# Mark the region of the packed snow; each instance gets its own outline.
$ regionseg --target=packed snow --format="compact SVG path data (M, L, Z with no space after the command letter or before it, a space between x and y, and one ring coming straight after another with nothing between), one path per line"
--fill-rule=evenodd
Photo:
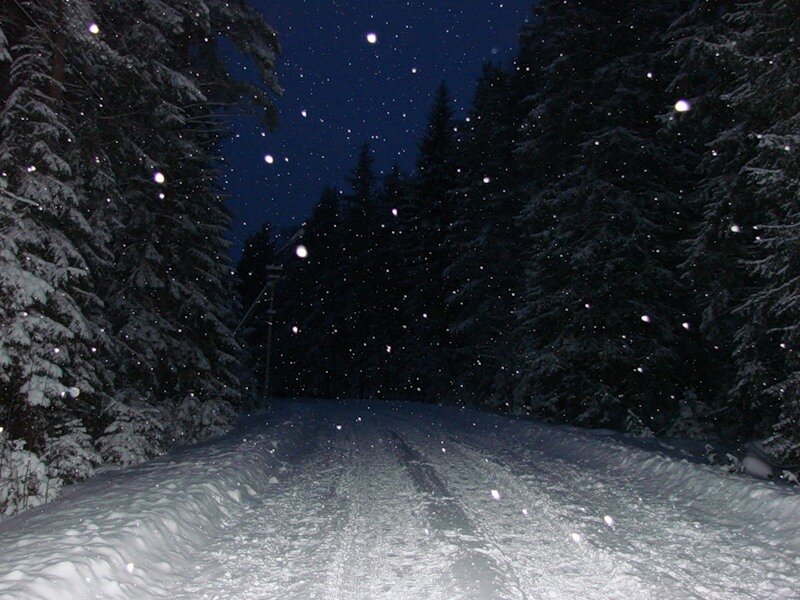
M722 471L637 447L616 436L451 408L376 402L278 402L271 411L252 418L229 437L171 453L139 467L104 473L51 504L23 513L0 525L0 598L237 598L412 599L653 598L797 598L800 590L800 496L790 487Z

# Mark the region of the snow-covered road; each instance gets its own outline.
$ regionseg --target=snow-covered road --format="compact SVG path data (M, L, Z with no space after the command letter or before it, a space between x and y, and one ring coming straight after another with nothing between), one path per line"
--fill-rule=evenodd
M613 437L461 410L417 405L358 402L280 402L274 412L223 440L175 453L138 468L99 476L59 502L0 524L0 598L169 597L179 599L334 599L581 598L800 598L800 496L786 489L632 448Z

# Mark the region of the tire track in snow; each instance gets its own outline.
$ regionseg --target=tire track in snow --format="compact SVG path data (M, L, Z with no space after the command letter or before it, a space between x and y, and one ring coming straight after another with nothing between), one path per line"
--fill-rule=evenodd
M724 490L750 486L686 466L694 485L684 486L684 468L637 450L626 460L618 461L616 444L589 440L586 435L469 411L378 403L287 402L278 404L277 426L260 421L226 439L173 454L125 472L98 477L68 497L6 526L0 572L0 597L75 597L270 600L481 600L485 598L576 599L799 599L800 544L793 535L794 520L783 533L770 511L771 488L755 483L744 504L731 503ZM798 513L784 505L780 519L794 518ZM614 529L603 524L604 513L616 518ZM698 493L700 483L713 487Z
M659 594L620 566L612 554L586 544L583 537L578 544L573 540L574 518L544 495L506 470L489 462L483 454L451 441L435 441L447 439L446 428L428 426L418 429L411 439L426 453L437 457L433 467L450 490L457 493L471 519L478 524L485 537L504 553L515 567L525 591L530 597L557 600L572 598L577 600L627 597L640 598L658 598ZM500 491L501 501L494 500L490 492L493 488Z
M487 548L487 541L439 476L426 459L410 447L396 431L389 431L401 463L410 476L418 491L430 499L427 505L430 527L450 543L455 545L457 557L454 563L450 565L455 586L460 587L464 597L482 599L528 599L509 561L498 562L492 555L503 555L497 546Z
M425 509L408 475L399 463L385 433L372 425L362 423L353 428L352 461L343 478L340 493L350 500L348 518L338 533L336 548L330 553L326 568L326 580L310 597L336 600L413 598L442 600L454 598L442 578L442 566L447 560L446 547L425 533Z
M480 456L491 456L492 464L538 490L569 515L590 543L627 563L629 572L637 572L642 579L658 582L661 597L682 600L686 598L726 600L733 598L800 598L792 586L792 576L800 564L798 557L774 558L766 565L763 557L776 553L776 548L763 545L722 514L713 516L696 514L679 499L665 494L648 494L636 489L636 482L580 466L548 453L546 449L527 446L508 448L502 437L492 434L479 436L471 433L450 437L451 442L467 448L478 447ZM618 521L613 532L601 524L604 514L614 515Z

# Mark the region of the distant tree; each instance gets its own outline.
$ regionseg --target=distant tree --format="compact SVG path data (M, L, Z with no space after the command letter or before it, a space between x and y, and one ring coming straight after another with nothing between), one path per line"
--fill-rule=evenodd
M343 276L345 261L343 246L344 233L341 195L335 188L327 187L323 191L319 201L304 228L303 244L308 248L308 258L302 261L291 261L286 265L285 278L278 288L278 327L276 333L276 375L279 379L282 393L295 396L332 398L341 397L345 387L343 370L346 351L341 327Z
M352 191L344 197L345 208L343 218L345 235L344 244L346 263L342 280L342 311L339 326L343 337L347 342L348 365L344 370L349 380L346 393L354 397L365 398L371 386L369 362L376 351L375 321L371 308L374 303L376 267L374 251L377 241L376 189L377 179L374 168L374 156L369 145L365 143L360 150L356 165L348 178Z
M450 261L445 244L446 232L456 220L456 207L451 205L448 194L453 185L458 168L455 159L457 147L456 127L450 94L443 82L438 89L425 133L419 146L414 188L403 216L403 228L404 246L407 252L404 318L410 338L408 346L417 349L405 357L405 376L408 390L413 393L421 393L430 400L440 399L451 390L455 380L446 316L448 292L444 286L444 272Z
M368 364L372 377L372 395L396 399L405 397L407 393L404 380L403 357L416 350L404 317L403 307L407 297L406 265L411 256L404 233L402 214L406 212L413 187L413 183L408 176L403 174L398 166L394 165L384 179L382 188L377 196L374 223L373 245L370 253L372 257L372 275L369 305L370 322L374 337L373 344L374 350Z

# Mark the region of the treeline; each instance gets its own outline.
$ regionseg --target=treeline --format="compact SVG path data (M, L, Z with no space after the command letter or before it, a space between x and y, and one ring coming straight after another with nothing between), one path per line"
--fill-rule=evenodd
M278 392L292 396L377 397L471 404L587 426L616 428L644 434L761 439L781 464L800 466L800 401L798 352L800 313L800 57L800 5L795 1L635 1L541 0L521 34L519 54L511 67L486 66L468 118L455 119L444 87L436 99L413 176L394 170L379 182L368 147L363 150L346 192L327 189L306 226L307 261L291 261L282 290L278 323Z
M174 441L191 441L226 429L241 401L238 378L237 342L232 334L235 300L230 293L231 271L224 238L229 221L218 186L219 148L227 108L264 111L272 119L271 93L279 91L273 75L278 43L274 31L245 3L220 0L134 1L86 0L11 0L0 3L0 516L55 498L63 484L88 478L99 463L132 464L152 456ZM219 47L223 37L256 66L264 85L255 86L232 78Z

